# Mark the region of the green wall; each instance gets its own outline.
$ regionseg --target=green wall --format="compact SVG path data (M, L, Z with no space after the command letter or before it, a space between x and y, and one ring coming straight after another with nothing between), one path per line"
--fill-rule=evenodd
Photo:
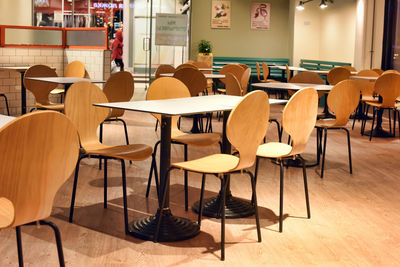
M250 10L252 2L264 2L261 0L257 1L247 0L231 0L231 29L211 29L211 4L212 0L192 0L191 35L191 51L190 58L195 60L197 56L197 44L202 38L211 41L213 48L213 56L250 57L281 58L291 58L291 46L289 43L293 34L292 29L289 25L289 0L268 0L266 2L271 4L270 17L270 30L250 30Z

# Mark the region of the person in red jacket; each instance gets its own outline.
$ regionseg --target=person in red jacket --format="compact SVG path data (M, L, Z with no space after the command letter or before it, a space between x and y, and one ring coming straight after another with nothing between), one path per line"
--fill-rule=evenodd
M116 32L116 37L112 44L112 58L118 67L120 67L120 71L123 71L124 69L124 64L122 59L123 47L123 37L122 32L121 30Z

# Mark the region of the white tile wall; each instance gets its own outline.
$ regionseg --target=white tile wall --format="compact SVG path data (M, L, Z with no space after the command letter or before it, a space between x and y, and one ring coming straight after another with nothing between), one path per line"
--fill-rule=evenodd
M55 68L58 75L62 77L65 66L70 62L75 60L79 60L83 62L90 77L94 79L108 79L110 75L111 53L109 50L63 49L58 48L54 49L48 48L6 48L0 47L0 66L16 66L42 64ZM20 73L13 71L0 71L0 92L5 93L8 99L10 111L11 114L16 116L21 114L21 101L20 97L21 79ZM27 90L27 112L36 105L33 95ZM6 114L5 105L2 97L0 100L0 114ZM59 96L50 96L50 100L54 102L59 102Z

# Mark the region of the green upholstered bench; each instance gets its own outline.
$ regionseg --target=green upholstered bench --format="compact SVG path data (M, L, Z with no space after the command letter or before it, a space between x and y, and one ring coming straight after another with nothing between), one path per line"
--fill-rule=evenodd
M347 65L351 65L351 63L341 62L325 61L319 60L315 60L301 59L300 63L300 67L302 67L309 70L329 70L333 68L342 66Z
M261 62L265 62L269 65L282 65L289 64L289 59L285 58L260 58L238 57L218 57L214 56L213 61L213 66L223 66L227 64L232 63L245 64L251 68L251 82L257 82L257 76L256 63L257 61L262 69ZM281 70L274 68L270 68L270 73L269 77L273 79L277 79L281 78Z

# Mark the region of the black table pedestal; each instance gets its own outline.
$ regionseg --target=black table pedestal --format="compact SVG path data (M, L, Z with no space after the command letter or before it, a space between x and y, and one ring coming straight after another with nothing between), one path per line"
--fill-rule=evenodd
M169 242L185 240L193 237L200 232L200 227L197 223L185 218L177 217L172 215L169 209L163 212L158 241L161 242ZM129 225L129 234L135 237L145 240L149 240L153 241L156 230L157 221L160 214L158 210L155 216L148 216L138 220L133 221Z

